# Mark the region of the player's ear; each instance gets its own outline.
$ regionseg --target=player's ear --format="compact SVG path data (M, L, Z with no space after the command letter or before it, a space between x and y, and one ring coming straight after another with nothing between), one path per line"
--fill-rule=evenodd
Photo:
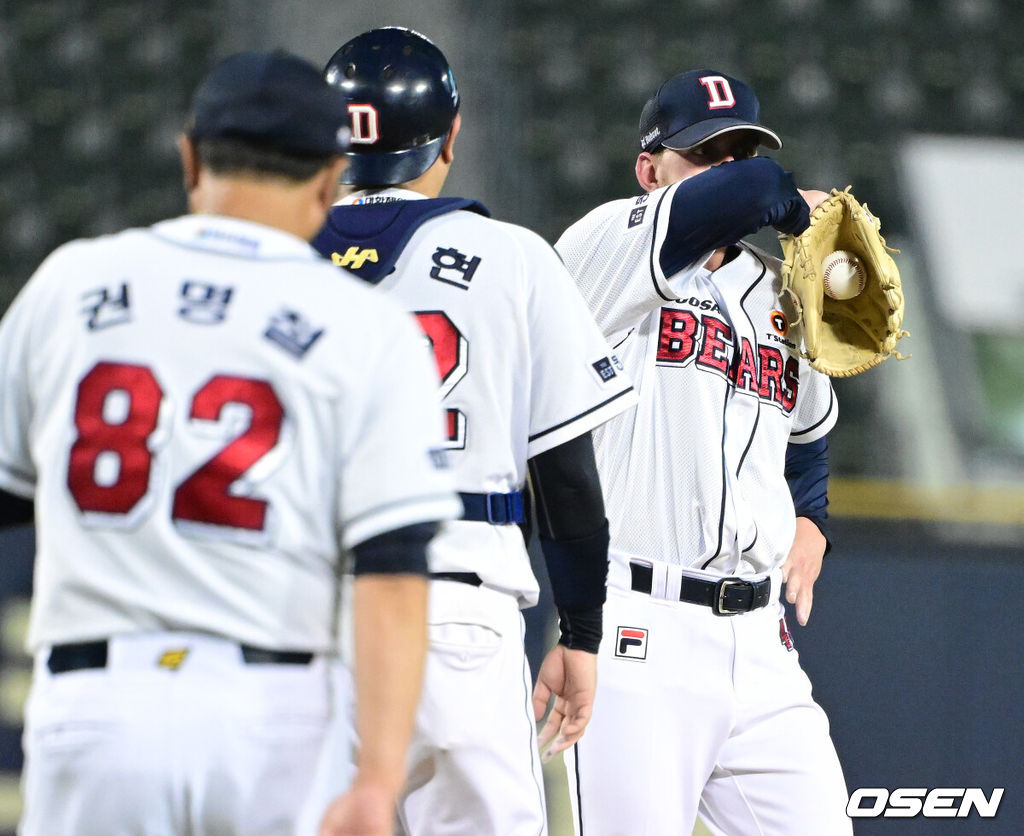
M191 193L196 187L198 183L198 171L199 167L198 156L194 143L187 135L181 134L178 139L178 146L181 158L183 173L184 185L186 192Z
M332 161L317 177L316 187L317 199L326 212L336 201L339 197L339 182L342 174L349 164L347 158L340 156Z
M637 179L642 188L647 192L653 191L659 187L657 180L657 176L655 160L650 153L645 151L640 153L637 159L635 171Z
M453 148L455 139L461 128L461 114L456 114L447 138L442 148L440 156L446 164L450 164L454 158Z

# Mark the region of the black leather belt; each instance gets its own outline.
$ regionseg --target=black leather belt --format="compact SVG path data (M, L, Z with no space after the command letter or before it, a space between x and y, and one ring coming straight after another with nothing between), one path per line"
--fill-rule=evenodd
M733 577L727 577L714 580L682 575L678 597L680 601L709 607L716 615L727 616L745 613L765 606L769 603L771 590L771 578L764 578L754 581ZM653 586L653 566L630 561L631 590L650 594Z
M520 524L525 522L523 491L515 491L508 493L459 493L464 507L463 520L487 522L495 525Z
M103 640L90 642L56 645L52 647L47 663L48 668L52 674L56 674L85 669L97 669L106 667L108 659L108 641ZM308 665L314 657L313 652L297 651L283 651L240 645L243 661L247 664Z
M478 574L470 572L434 572L429 574L430 580L444 580L464 583L473 586L482 586L482 580Z

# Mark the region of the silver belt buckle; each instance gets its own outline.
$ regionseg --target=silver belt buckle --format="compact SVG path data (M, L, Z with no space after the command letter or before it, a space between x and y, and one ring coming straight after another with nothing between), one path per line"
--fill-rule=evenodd
M733 586L739 586L750 585L747 581L735 578L723 578L717 582L712 609L715 615L722 616L730 616L746 612L746 610L740 609L726 609L724 601L727 589Z

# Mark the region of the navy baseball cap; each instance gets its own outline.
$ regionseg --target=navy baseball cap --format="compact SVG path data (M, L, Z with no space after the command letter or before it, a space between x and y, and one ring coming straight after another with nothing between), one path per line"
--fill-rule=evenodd
M721 134L736 130L748 130L760 133L760 143L775 151L782 147L782 142L776 133L758 123L759 103L751 88L741 81L711 69L697 69L676 75L664 82L643 107L639 126L640 142L643 151L653 151L661 146L674 150L688 150Z
M277 49L272 52L245 52L228 57L217 64L200 84L193 97L191 111L186 132L193 139L235 139L293 154L316 156L342 155L349 147L348 111L345 97L325 81L317 67L301 58Z

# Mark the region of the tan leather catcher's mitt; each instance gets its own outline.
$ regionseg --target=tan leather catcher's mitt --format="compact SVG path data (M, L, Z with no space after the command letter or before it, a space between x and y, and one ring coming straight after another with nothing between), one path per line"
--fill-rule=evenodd
M886 246L880 232L880 221L855 199L848 188L844 191L832 190L830 196L811 213L809 227L798 236L780 235L784 261L782 268L783 289L793 294L803 325L803 354L814 368L832 377L846 377L858 374L880 363L891 355L904 359L896 350L896 343L908 333L903 330L904 300L899 272L890 253L899 252ZM822 263L835 251L848 251L859 259L866 272L864 288L851 298L840 300L825 294Z

